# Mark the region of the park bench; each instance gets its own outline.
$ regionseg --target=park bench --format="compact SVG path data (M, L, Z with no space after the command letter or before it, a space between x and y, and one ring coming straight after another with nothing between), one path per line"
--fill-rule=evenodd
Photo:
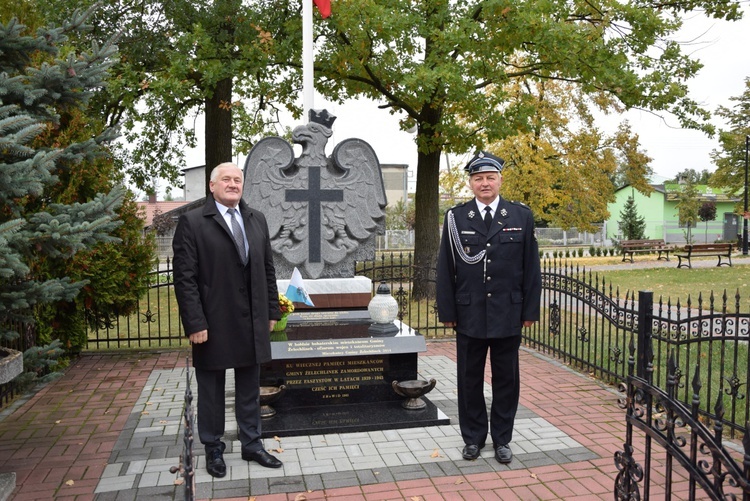
M622 261L630 260L630 262L634 262L633 259L635 253L658 253L657 260L665 259L665 260L669 261L669 252L673 250L673 246L665 244L664 239L643 239L641 240L625 240L620 242L620 246L622 253Z
M691 258L698 256L718 256L718 266L726 265L732 267L731 256L733 244L729 243L707 243L705 244L691 244L685 245L684 249L674 255L678 257L678 268L684 267L691 268ZM684 259L688 260L686 264L681 262ZM728 261L726 262L722 261L725 257Z

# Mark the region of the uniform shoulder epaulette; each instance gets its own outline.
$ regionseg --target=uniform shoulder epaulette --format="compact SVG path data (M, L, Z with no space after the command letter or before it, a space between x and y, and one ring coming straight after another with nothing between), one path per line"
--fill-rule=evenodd
M530 207L522 202L518 201L510 201L510 203L524 208L528 210L531 210Z
M456 209L460 207L463 207L468 204L468 203L472 201L471 200L460 203L452 207L452 209Z

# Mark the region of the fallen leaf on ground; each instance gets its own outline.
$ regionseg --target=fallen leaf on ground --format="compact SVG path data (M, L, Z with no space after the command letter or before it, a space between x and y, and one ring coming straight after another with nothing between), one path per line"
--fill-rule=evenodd
M463 479L459 479L455 481L454 485L459 485L464 483L464 480Z
M284 449L283 449L279 447L280 448L272 449L272 451L274 451L278 453L283 453L284 451Z
M538 479L538 478L537 474L533 473L530 474L531 478Z
M294 501L306 501L307 499L307 497L303 494L298 494L294 499Z
M64 483L69 486L73 486L75 482L71 479L72 480L68 480Z
M435 449L431 455L432 458L436 458L441 457L438 449Z
M182 478L178 478L174 480L174 485L179 485L177 486L184 484L184 479Z

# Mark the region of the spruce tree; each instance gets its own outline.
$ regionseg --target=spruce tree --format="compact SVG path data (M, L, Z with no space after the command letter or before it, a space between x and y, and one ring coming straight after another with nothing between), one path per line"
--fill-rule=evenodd
M624 240L635 240L644 239L646 223L644 218L638 214L633 195L629 197L620 214L621 219L618 223L620 232Z
M85 24L86 14L76 13L71 20L58 27L40 28L33 34L27 34L24 26L14 19L5 24L0 23L0 339L15 339L20 324L33 322L34 307L56 301L73 299L86 282L73 280L65 276L39 276L38 263L45 258L66 259L100 242L111 242L117 240L111 234L119 226L115 213L123 201L125 190L121 188L93 195L87 202L55 203L45 197L45 190L57 183L56 168L62 163L70 165L93 160L101 153L101 145L115 138L115 132L108 129L97 135L63 145L49 147L39 138L63 126L59 116L72 110L84 109L90 96L102 86L117 49L113 44L95 45L88 52L77 52L67 43L70 33L89 29Z

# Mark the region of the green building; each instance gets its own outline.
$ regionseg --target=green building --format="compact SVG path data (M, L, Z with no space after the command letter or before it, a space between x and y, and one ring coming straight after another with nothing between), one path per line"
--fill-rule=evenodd
M638 215L646 221L645 239L664 239L667 243L682 244L686 243L686 229L678 224L677 195L685 185L674 183L652 184L653 190L650 195L643 195L628 184L615 192L616 201L608 205L610 217L606 225L606 239L621 239L619 229L620 214L629 197L633 196ZM716 220L707 223L698 221L691 231L693 243L715 242L719 240L737 242L737 237L742 231L739 215L735 213L736 203L740 200L736 197L728 195L721 190L704 185L694 185L699 195L700 202L714 202L716 207Z

